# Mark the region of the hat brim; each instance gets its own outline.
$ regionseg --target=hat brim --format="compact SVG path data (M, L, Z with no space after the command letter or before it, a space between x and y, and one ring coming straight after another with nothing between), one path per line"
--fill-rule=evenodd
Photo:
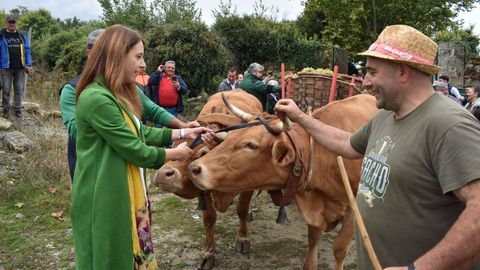
M438 73L440 71L441 67L434 65L430 65L413 62L412 61L400 60L388 55L381 52L375 51L370 51L366 51L361 53L358 53L358 55L365 56L373 57L387 60L408 65L429 75L433 75Z

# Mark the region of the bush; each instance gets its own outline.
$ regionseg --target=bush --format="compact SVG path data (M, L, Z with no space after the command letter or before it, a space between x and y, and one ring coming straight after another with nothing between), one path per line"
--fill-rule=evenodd
M282 22L278 23L266 18L245 15L242 17L235 15L218 17L213 27L214 31L222 38L222 42L226 48L230 50L235 56L234 62L241 70L245 70L251 62L256 62L266 65L272 65L279 66L282 62L289 66L294 66L298 69L308 66L318 66L322 61L324 46L320 43L316 37L312 38L308 38L298 30L294 23L290 22Z
M91 22L81 27L59 32L44 39L40 43L35 43L32 51L36 60L43 66L50 70L56 69L62 72L66 72L70 77L74 74L79 72L83 67L86 57L86 40L89 33L94 30L100 28L104 28L103 24L96 22Z

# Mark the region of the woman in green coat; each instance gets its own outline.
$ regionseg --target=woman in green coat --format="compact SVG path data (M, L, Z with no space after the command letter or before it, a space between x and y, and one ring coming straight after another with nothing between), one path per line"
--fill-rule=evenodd
M144 63L143 56L143 40L137 32L120 25L114 25L105 30L95 44L78 84L76 97L77 147L77 162L73 189L71 210L77 269L126 269L157 269L151 238L150 219L151 214L143 168L159 168L166 160L185 159L193 153L184 142L174 149L165 149L158 146L169 144L174 138L195 137L203 132L202 140L210 140L213 135L211 131L202 127L177 130L152 128L141 124L142 108L140 99L135 89L135 71L139 65Z

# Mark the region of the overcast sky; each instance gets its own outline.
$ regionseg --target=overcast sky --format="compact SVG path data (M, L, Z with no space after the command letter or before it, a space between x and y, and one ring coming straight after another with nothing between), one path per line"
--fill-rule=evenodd
M63 19L75 16L83 20L98 19L102 12L101 8L97 0L2 0L0 4L0 8L7 12L17 6L25 6L29 9L44 8L50 11L54 17ZM294 20L302 12L303 8L301 4L301 0L263 0L264 4L268 7L274 6L279 8L278 20L287 19ZM219 0L197 0L197 8L202 10L203 20L210 26L213 22L212 10L218 9ZM464 19L467 25L474 24L476 34L480 36L480 7L476 7L472 12L460 14L459 18ZM239 14L251 14L253 10L253 5L257 0L232 0L233 5L236 5ZM228 0L223 1L228 3Z

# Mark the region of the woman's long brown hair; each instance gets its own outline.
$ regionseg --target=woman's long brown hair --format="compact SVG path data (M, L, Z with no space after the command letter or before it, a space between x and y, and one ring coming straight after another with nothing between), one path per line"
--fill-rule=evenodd
M102 33L91 50L77 87L76 96L76 102L86 87L94 81L96 76L103 75L105 79L107 88L111 91L118 101L139 118L142 116L142 104L139 96L135 88L135 82L125 82L124 62L127 54L134 46L143 40L139 33L127 27L117 24L109 27Z

